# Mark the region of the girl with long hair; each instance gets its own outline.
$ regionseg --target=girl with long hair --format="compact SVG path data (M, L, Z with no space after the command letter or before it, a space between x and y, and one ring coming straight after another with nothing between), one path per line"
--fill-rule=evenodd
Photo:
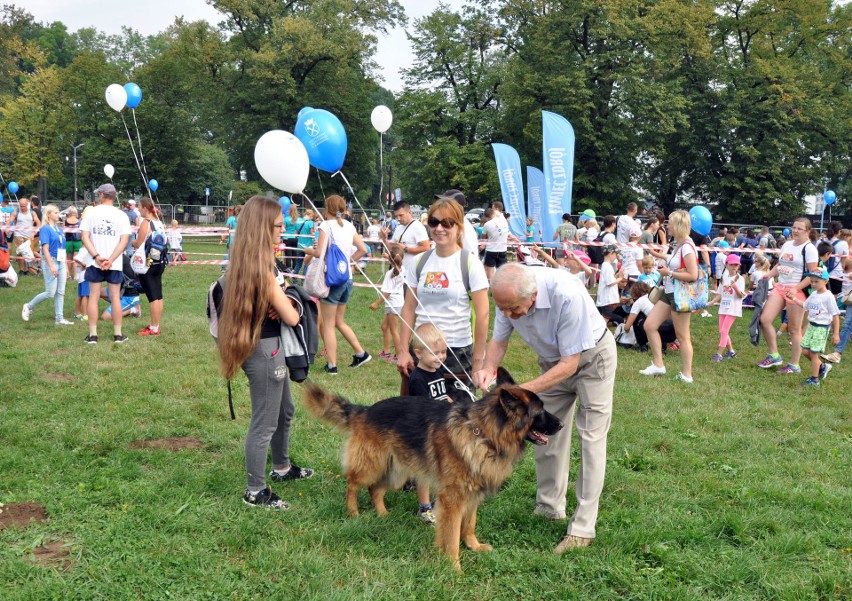
M320 311L322 322L321 330L329 363L325 367L325 372L331 375L337 375L337 344L335 329L340 332L355 352L350 367L358 367L370 361L372 356L363 349L355 333L345 321L346 307L352 292L353 284L350 265L368 253L361 235L357 233L352 223L342 218L347 208L345 199L338 195L330 195L325 201L325 218L319 226L319 235L316 248L305 248L305 254L311 257L318 257L322 249L333 240L347 258L346 267L349 277L346 283L331 287L328 296L320 301Z
M313 469L297 467L289 458L289 438L294 409L290 391L281 335L282 323L291 327L299 323L299 315L283 291L287 288L283 266L274 259L274 252L284 227L284 222L279 205L272 199L254 195L244 206L240 216L240 225L230 249L230 260L220 314L218 343L221 371L230 380L241 366L249 381L252 410L245 446L247 489L242 500L248 505L285 509L290 506L267 487L265 476L267 453L271 444L273 469L269 476L274 482L312 477Z

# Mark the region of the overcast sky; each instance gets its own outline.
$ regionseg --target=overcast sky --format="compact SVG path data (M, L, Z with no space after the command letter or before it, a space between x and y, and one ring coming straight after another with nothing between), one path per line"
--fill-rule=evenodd
M163 30L174 21L175 16L181 16L190 21L203 19L215 24L222 20L222 15L216 11L202 0L16 0L9 0L32 14L36 20L43 23L61 20L72 32L84 27L92 27L109 34L118 34L122 26L132 27L144 35L151 35ZM412 56L411 50L403 30L398 28L379 40L376 59L381 67L380 72L384 79L384 86L396 92L401 91L402 85L399 69L409 66ZM399 0L409 18L409 28L413 23L414 19L426 15L437 7L439 0ZM463 4L462 0L445 0L445 4L458 8Z

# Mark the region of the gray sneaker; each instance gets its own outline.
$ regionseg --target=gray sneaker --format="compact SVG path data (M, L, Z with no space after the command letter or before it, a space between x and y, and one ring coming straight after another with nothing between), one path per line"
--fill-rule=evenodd
M28 322L32 311L28 304L24 304L22 308L21 316L23 321Z

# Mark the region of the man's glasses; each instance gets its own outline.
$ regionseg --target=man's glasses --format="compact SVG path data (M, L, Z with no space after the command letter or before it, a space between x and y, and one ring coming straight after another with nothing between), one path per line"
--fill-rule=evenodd
M434 217L430 216L427 220L428 226L432 228L436 228L440 225L445 229L450 229L458 224L456 221L450 218L445 218L440 220Z

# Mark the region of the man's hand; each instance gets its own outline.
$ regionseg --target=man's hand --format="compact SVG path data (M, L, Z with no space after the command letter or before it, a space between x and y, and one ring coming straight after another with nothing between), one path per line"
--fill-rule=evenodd
M100 256L98 259L98 264L100 269L105 271L110 269L111 265L112 262L106 257Z
M472 379L475 386L480 390L487 391L496 381L497 371L492 369L482 369L474 372L472 375Z
M413 359L407 350L397 351L397 370L402 374L408 376L415 367Z

